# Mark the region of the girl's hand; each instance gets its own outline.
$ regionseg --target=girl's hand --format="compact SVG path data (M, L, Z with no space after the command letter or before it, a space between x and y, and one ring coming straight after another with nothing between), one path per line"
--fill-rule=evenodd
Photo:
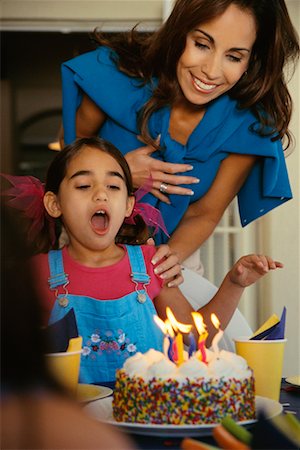
M169 287L176 287L180 285L184 280L181 271L181 266L177 255L171 252L170 248L167 244L163 244L158 247L156 252L153 257L151 262L154 265L161 261L161 263L155 267L154 272L165 280L165 284ZM148 239L147 244L150 245L154 245L153 239Z
M267 256L251 254L240 258L230 271L228 275L231 282L239 285L242 287L246 287L254 283L263 276L271 270L278 268L282 268L283 264Z
M193 195L193 191L189 189L177 186L183 184L199 183L199 179L191 176L184 176L174 175L177 173L182 173L193 169L189 164L178 164L165 162L155 159L150 155L155 151L156 151L154 147L148 145L139 148L127 153L125 157L130 167L132 174L134 187L138 188L144 184L149 179L150 174L154 184L150 192L157 198L166 203L170 203L169 197L165 194ZM164 188L164 193L160 192L162 188Z

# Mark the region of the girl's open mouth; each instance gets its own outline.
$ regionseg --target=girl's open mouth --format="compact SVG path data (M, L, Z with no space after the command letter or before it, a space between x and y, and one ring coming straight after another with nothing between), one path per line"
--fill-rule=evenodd
M94 231L98 234L104 234L107 230L109 223L109 217L105 211L101 209L94 214L91 219L91 224Z

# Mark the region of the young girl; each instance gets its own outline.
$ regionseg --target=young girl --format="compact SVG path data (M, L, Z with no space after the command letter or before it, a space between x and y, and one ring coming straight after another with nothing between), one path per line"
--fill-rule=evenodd
M44 300L44 307L49 317L49 324L59 320L73 307L75 313L79 332L83 339L83 351L79 381L87 383L114 381L116 369L123 365L124 359L138 351L144 352L151 348L162 350L162 334L153 319L154 314L165 320L168 305L179 322L191 323L191 306L177 287L169 289L156 274L151 260L156 250L150 245L123 245L129 239L125 221L131 221L140 207L135 202L130 170L122 154L111 144L99 138L81 138L57 154L48 171L43 202L49 218L40 234L45 251L51 249L48 254L42 253L33 258L40 291ZM209 331L208 346L216 330L208 319L213 311L218 316L222 330L226 327L237 305L245 287L253 283L270 270L283 265L265 256L249 255L240 259L226 276L219 290L209 303L200 310ZM52 218L63 223L70 241L63 249L53 250L56 246L51 239ZM129 238L132 243L139 242L141 233L145 237L145 228L140 217L136 226L137 235Z

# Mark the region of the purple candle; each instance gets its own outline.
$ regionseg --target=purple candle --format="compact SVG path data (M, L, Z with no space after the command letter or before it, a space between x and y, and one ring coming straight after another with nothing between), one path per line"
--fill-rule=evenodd
M191 331L189 334L189 350L188 355L189 353L189 358L196 352L197 346L196 348L196 343L194 335Z

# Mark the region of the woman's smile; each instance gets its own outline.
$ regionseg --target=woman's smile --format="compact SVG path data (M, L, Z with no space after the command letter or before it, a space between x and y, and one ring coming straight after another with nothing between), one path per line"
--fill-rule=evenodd
M214 84L207 82L204 81L196 77L192 74L191 75L193 84L196 90L200 92L209 93L213 92L218 86L218 84Z

